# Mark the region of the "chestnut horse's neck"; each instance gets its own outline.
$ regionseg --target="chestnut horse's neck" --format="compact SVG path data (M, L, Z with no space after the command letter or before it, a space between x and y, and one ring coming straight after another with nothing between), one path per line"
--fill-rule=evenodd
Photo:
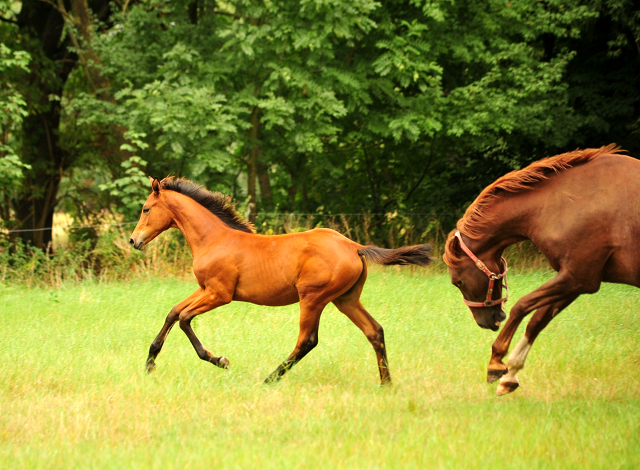
M194 258L203 250L207 250L210 246L221 242L229 233L233 231L237 232L226 224L219 218L206 208L194 200L187 196L174 191L165 191L160 193L168 211L171 213L175 226L181 231L185 238Z
M499 260L505 248L520 241L530 238L528 231L533 211L537 204L538 195L536 191L515 194L511 193L504 193L492 200L490 205L484 209L488 222L482 223L482 235L478 237L465 236L465 243L480 259Z

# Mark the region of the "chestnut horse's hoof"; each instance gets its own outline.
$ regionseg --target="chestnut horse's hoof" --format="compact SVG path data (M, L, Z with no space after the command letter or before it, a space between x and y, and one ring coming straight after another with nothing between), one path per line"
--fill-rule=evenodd
M217 364L216 365L221 368L223 369L227 369L228 370L230 366L230 363L228 359L224 357L220 357Z
M508 372L508 369L504 368L506 369L488 369L487 372L487 381L488 383L492 383L499 379L505 374Z
M156 366L155 362L147 362L146 365L146 370L147 374L149 374L153 372L156 368Z
M516 382L500 382L495 393L499 396L505 395L512 392L518 388L520 383Z

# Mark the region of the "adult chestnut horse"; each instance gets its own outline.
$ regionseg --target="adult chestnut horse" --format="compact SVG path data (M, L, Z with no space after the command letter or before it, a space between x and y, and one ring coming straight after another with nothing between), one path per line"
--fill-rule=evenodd
M452 283L459 288L478 325L496 331L506 316L503 312L502 282L506 280L506 263L501 255L506 246L528 238L540 249L558 275L518 300L512 308L508 319L493 345L487 378L490 383L500 378L497 395L509 393L519 387L517 372L523 368L526 357L535 339L553 318L580 295L598 291L602 282L622 283L640 287L640 161L624 155L613 144L599 149L578 150L538 161L521 170L511 172L484 189L457 223L457 230L449 235L445 249L444 260L449 267ZM524 317L534 311L524 336L509 357L507 366L502 360L507 353L513 336Z
M229 368L229 360L215 356L207 350L196 336L190 324L194 317L235 300L270 306L282 306L300 302L301 315L298 341L292 353L265 381L273 383L317 345L320 314L330 301L365 334L375 351L382 384L390 382L383 329L361 304L360 297L367 275L366 260L386 265L403 264L427 265L430 261L430 245L408 246L393 250L360 245L330 229L316 229L305 232L271 236L260 235L234 211L229 198L219 193L212 193L187 180L170 177L162 180L151 178L152 192L143 206L141 217L130 238L131 245L139 250L168 228L177 228L183 233L193 255L193 269L200 288L171 310L160 332L151 345L146 365L148 373L155 369L155 361L172 326L178 321L200 358L224 369Z

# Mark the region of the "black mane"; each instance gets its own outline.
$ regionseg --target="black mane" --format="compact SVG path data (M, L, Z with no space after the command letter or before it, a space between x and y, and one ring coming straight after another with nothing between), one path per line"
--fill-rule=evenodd
M160 189L174 191L189 197L207 209L231 228L248 233L256 233L253 225L245 221L236 211L230 196L226 196L219 192L211 192L196 184L184 178L166 177L160 183Z

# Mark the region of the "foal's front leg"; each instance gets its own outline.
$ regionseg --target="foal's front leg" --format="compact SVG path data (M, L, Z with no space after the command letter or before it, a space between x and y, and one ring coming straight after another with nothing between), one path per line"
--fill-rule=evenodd
M148 373L152 372L156 367L155 360L162 348L165 340L168 334L176 322L180 320L181 327L186 333L199 356L203 359L225 369L229 368L229 361L223 357L216 357L206 350L193 331L190 325L192 318L199 314L225 304L231 301L223 301L223 296L217 295L203 289L199 289L186 299L174 307L169 314L162 329L150 346L149 355L146 364L146 369Z
M161 330L150 346L148 358L146 362L146 369L147 373L151 373L156 367L155 360L162 348L166 338L174 325L183 309L192 303L194 299L201 295L202 290L199 289L186 299L175 306L172 309L168 315Z
M219 357L215 356L208 351L197 337L191 326L191 322L194 317L218 307L229 303L232 299L232 294L227 296L226 292L213 292L209 289L201 290L199 295L180 313L179 318L180 327L184 331L200 358L217 366L224 369L229 369L229 360L223 356Z

